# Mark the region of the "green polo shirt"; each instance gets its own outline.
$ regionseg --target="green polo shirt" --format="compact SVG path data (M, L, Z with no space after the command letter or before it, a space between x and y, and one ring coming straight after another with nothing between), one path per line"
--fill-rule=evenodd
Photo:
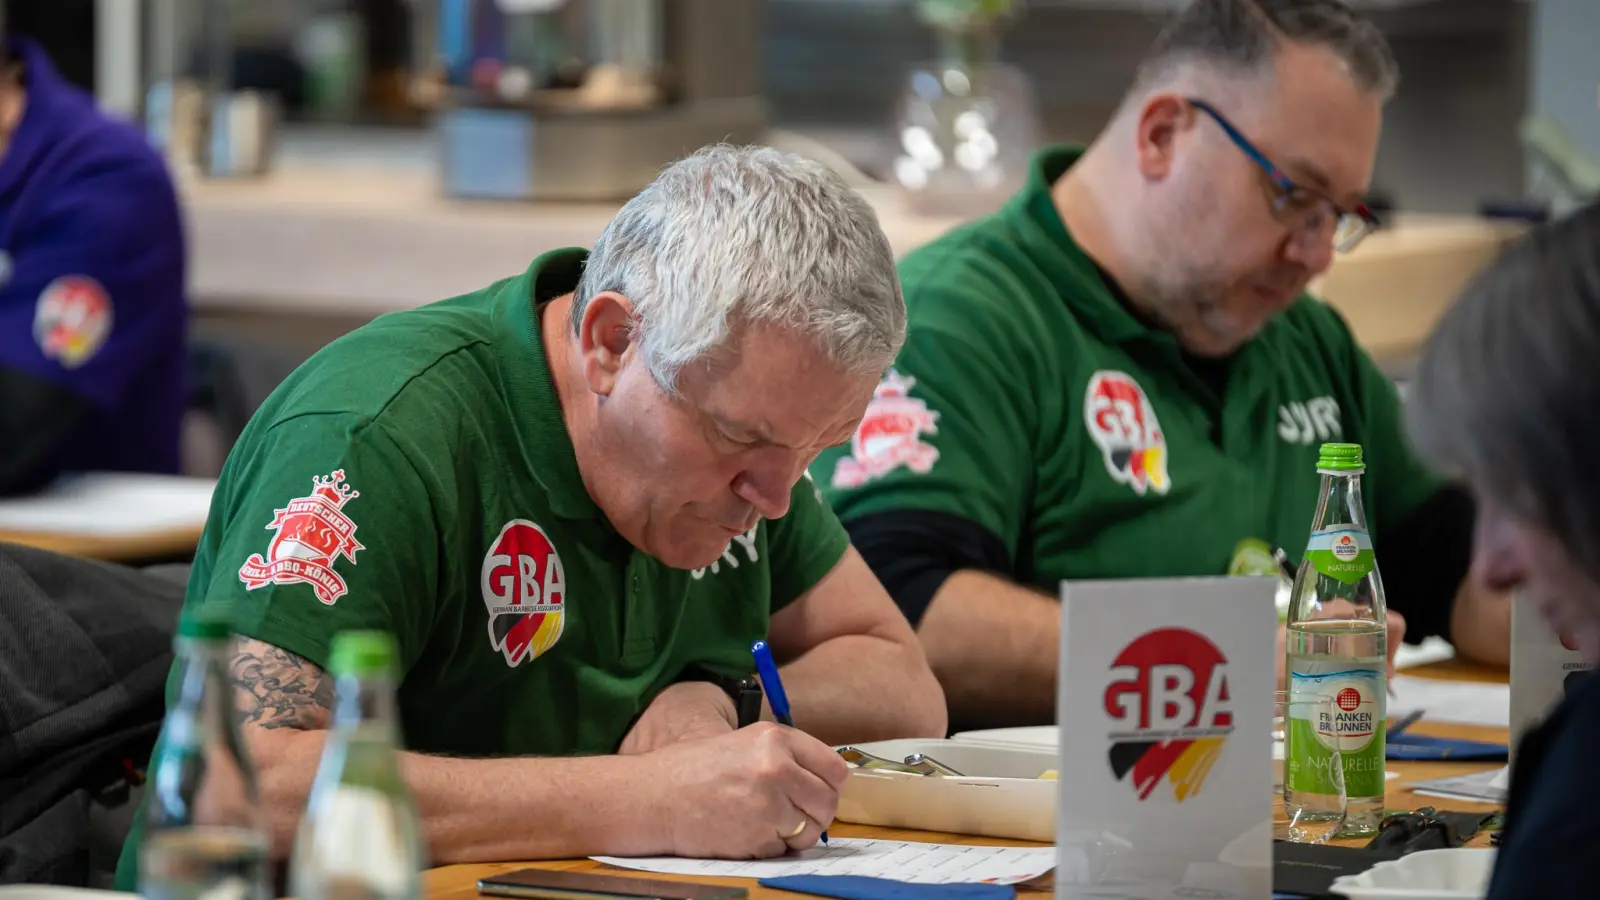
M1317 452L1322 441L1355 441L1366 447L1365 503L1376 542L1440 486L1404 442L1396 390L1360 348L1335 309L1304 296L1234 354L1221 396L1199 376L1172 336L1134 317L1064 227L1050 198L1050 185L1076 160L1077 152L1055 148L1037 155L1028 184L1001 211L963 226L904 257L900 269L909 315L907 341L851 443L823 453L810 470L843 521L888 510L929 510L952 514L982 525L1004 544L1015 580L1055 594L1062 579L1223 575L1241 539L1257 538L1299 557L1307 542L1318 491Z
M326 668L331 638L340 630L378 628L395 632L402 659L398 706L407 749L448 756L553 756L613 753L647 703L692 664L729 675L751 671L750 644L766 636L770 616L813 586L843 557L849 539L814 487L803 479L793 487L789 513L735 539L715 565L693 571L670 568L623 541L588 495L561 414L540 338L538 304L574 290L586 253L570 249L539 256L525 273L473 293L381 318L335 341L292 374L256 414L226 461L194 563L186 605L230 603L240 633L292 651ZM118 884L132 890L137 826L124 849Z

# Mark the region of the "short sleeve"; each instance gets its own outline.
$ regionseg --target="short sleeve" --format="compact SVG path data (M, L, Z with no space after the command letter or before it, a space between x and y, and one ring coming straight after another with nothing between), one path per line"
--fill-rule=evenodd
M219 485L202 552L210 554L209 578L203 586L202 602L229 604L238 633L287 649L325 667L333 636L344 629L381 629L395 634L405 668L419 659L431 629L438 592L440 537L428 489L395 437L382 425L358 416L321 414L297 416L274 424L235 453Z
M800 479L792 489L789 510L782 518L769 522L768 543L771 578L771 612L775 613L803 595L835 568L849 547L849 537L809 475Z
M947 321L914 323L894 366L883 379L851 442L822 453L810 469L841 520L848 522L873 513L894 510L937 511L973 521L999 538L1014 561L1027 516L1027 498L1035 467L1029 435L1035 431L1036 401L1015 359L1024 343L1006 334L1005 322L988 317L975 319L969 328ZM951 297L951 305L966 305Z
M0 289L0 366L24 372L62 386L103 409L115 406L156 357L183 353L186 327L185 253L180 214L171 182L158 157L114 148L91 156L67 173L46 173L54 182L43 186L37 207L16 224L17 241L8 248L10 269Z

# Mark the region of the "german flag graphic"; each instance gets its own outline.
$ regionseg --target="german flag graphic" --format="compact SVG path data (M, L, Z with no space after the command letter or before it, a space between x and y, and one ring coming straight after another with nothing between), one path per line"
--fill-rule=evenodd
M1164 780L1179 803L1198 794L1234 727L1224 658L1215 645L1195 631L1179 628L1163 628L1141 635L1119 654L1112 666L1113 679L1105 695L1106 711L1119 723L1112 735L1108 756L1114 778L1128 782L1140 800L1148 799Z

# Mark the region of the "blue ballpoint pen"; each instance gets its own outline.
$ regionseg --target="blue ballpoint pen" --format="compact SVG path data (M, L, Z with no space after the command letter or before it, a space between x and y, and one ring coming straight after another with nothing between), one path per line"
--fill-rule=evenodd
M774 716L779 723L787 727L794 727L787 696L783 687L776 663L766 642L758 640L751 647L758 675ZM823 831L820 837L821 843L828 843L827 831Z

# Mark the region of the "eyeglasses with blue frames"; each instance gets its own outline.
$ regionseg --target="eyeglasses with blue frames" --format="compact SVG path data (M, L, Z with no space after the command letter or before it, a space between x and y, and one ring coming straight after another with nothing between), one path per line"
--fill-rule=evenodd
M1334 248L1340 253L1348 252L1380 225L1376 215L1364 204L1358 204L1352 209L1343 208L1321 191L1296 183L1258 149L1224 116L1207 102L1196 98L1187 98L1187 102L1216 122L1234 144L1263 170L1274 190L1273 205L1275 217L1292 230L1313 234L1322 234L1332 223Z

